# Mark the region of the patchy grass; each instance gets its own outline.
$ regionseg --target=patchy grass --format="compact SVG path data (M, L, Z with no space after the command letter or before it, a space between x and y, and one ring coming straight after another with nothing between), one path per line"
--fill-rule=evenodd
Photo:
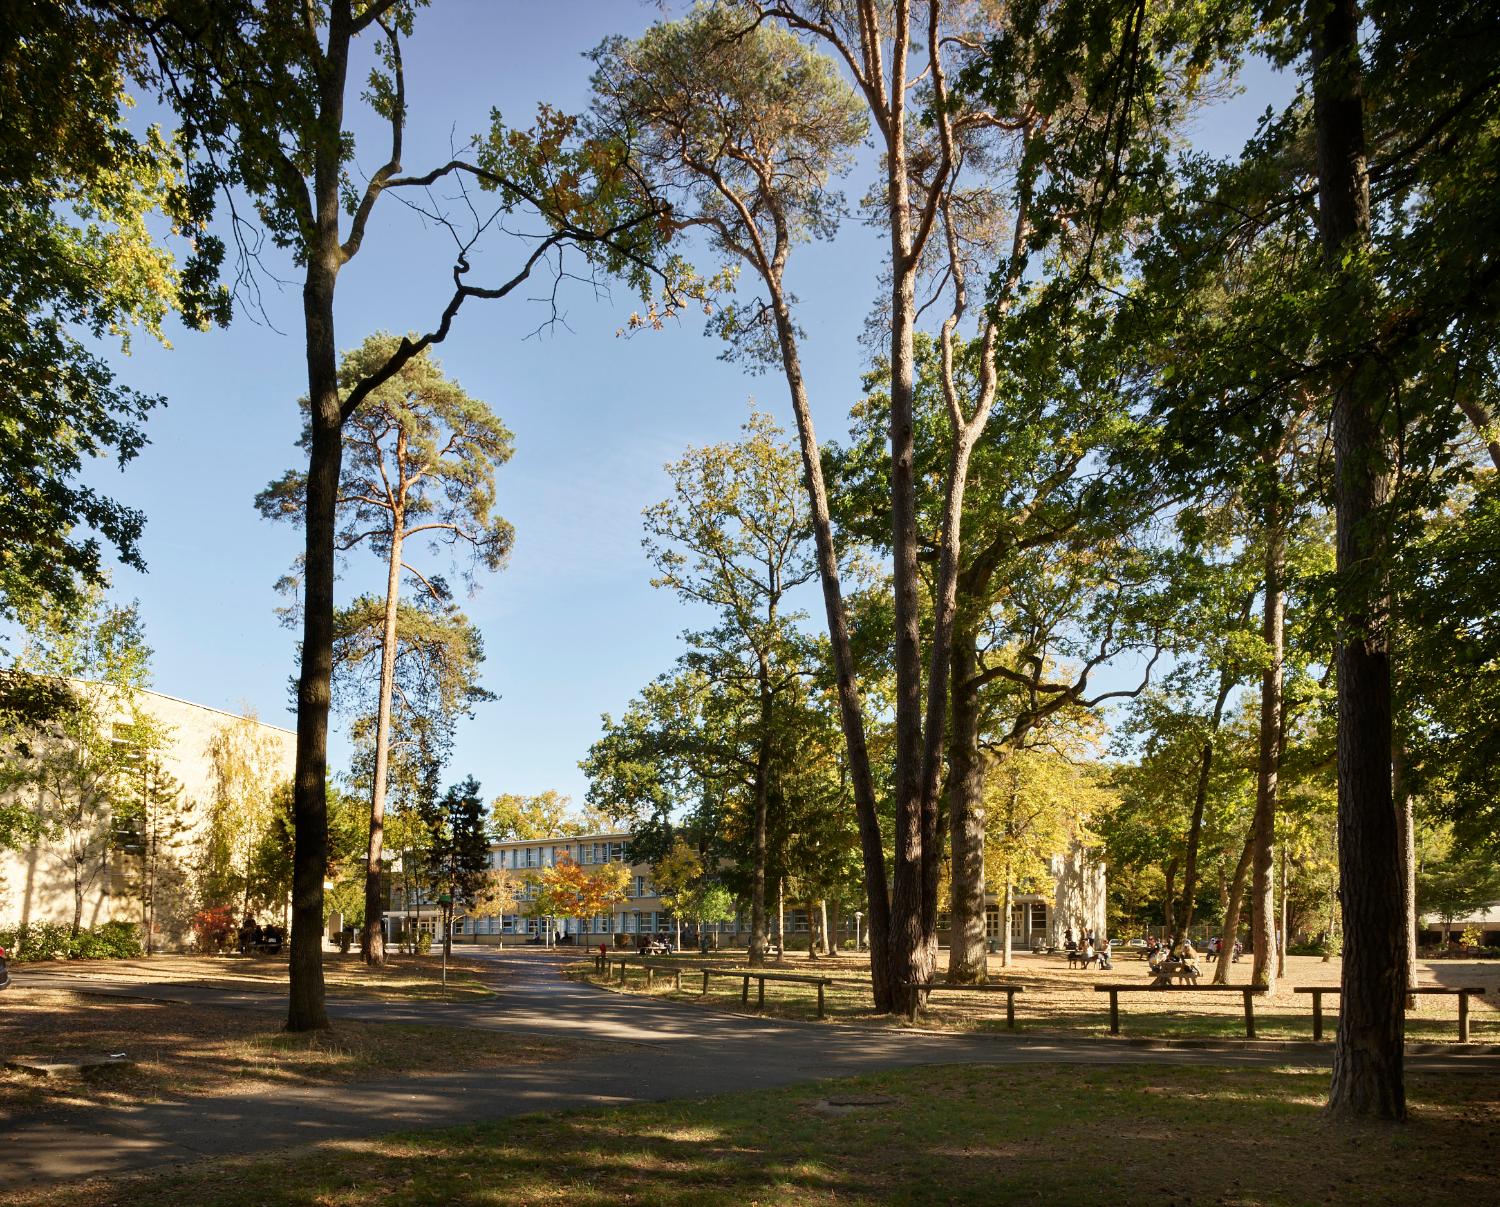
M1112 971L1069 969L1063 956L1018 955L1012 968L1004 969L991 957L991 979L1025 986L1016 999L1017 1030L1033 1034L1108 1036L1108 995L1094 990L1101 983L1146 983L1143 962L1118 958ZM1237 994L1176 992L1172 997L1120 994L1121 1030L1127 1036L1171 1038L1244 1038L1243 999ZM1310 1040L1312 1030L1310 997L1291 992L1294 986L1338 986L1340 964L1313 957L1288 957L1287 973L1275 994L1255 1000L1258 1038ZM906 1022L872 1011L867 958L847 955L814 961L795 955L767 964L767 970L829 976L836 982L825 992L830 1019L880 1026ZM1420 984L1487 987L1487 996L1470 999L1472 1041L1500 1042L1500 961L1419 961ZM756 986L752 981L748 1005L741 1002L742 982L711 977L706 996L694 967L743 967L743 953L727 952L716 958L690 954L660 958L684 967L683 990L675 993L670 976L656 975L652 994L732 1011L755 1010ZM934 1030L973 1031L1005 1030L1005 995L945 991L933 995L918 1024ZM1457 998L1450 996L1418 996L1416 1009L1407 1015L1407 1033L1410 1040L1449 1042L1457 1041ZM766 1015L810 1020L816 1017L815 986L769 982L766 988ZM568 967L567 973L619 991L618 970L605 979L582 961ZM1324 998L1325 1036L1331 1039L1337 1015L1337 997ZM644 993L644 973L634 967L627 972L625 992ZM1233 966L1231 982L1247 983L1250 967L1248 958ZM1211 976L1211 966L1205 966L1205 983Z
M377 1000L476 1000L494 996L491 982L498 972L494 963L453 956L448 959L447 990L443 990L441 956L390 955L384 967L368 967L358 954L323 953L325 983L330 996ZM155 984L188 982L229 989L286 993L289 975L287 957L160 955L142 959L54 962L27 964L24 969L52 977L63 976L80 981L132 981Z
M16 1207L70 1207L189 1202L206 1207L375 1207L425 1203L484 1205L724 1204L1034 1203L1049 1206L1101 1203L1327 1204L1483 1203L1494 1199L1491 1139L1500 1123L1500 1084L1483 1075L1417 1076L1408 1080L1413 1117L1405 1126L1334 1127L1320 1118L1327 1071L1130 1067L1015 1066L921 1069L711 1099L525 1118L455 1130L326 1144L299 1153L210 1162L143 1177L60 1186L19 1196Z
M52 1109L243 1093L255 1090L371 1079L397 1074L419 1076L426 1071L489 1067L556 1058L563 1049L534 1040L480 1029L343 1021L327 1031L293 1034L282 1032L280 1014L12 987L6 994L0 1014L0 1063L15 1057L60 1057L125 1051L133 1062L71 1078L39 1078L23 1072L0 1069L0 1119Z

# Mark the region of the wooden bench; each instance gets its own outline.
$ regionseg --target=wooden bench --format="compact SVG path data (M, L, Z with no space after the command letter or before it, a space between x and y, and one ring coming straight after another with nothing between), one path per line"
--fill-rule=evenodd
M1009 1029L1015 1029L1015 1018L1014 995L1025 990L1024 985L988 982L984 983L967 984L944 982L926 982L922 983L905 983L903 988L920 991L913 998L908 1014L909 1021L915 1023L921 1000L920 994L946 990L959 992L1006 993L1006 1024Z
M1098 984L1094 986L1096 992L1108 992L1110 996L1110 1034L1120 1035L1118 1000L1118 994L1125 992L1167 993L1206 992L1240 993L1243 997L1246 1028L1246 1037L1252 1039L1256 1038L1253 997L1264 995L1268 990L1260 986L1202 985L1172 985L1168 983L1136 983Z
M701 994L706 994L710 978L714 976L739 978L742 982L742 1004L748 1004L749 983L752 979L757 981L758 987L756 1009L763 1012L765 1004L765 986L767 981L810 984L817 986L818 1009L817 1016L820 1020L826 1018L825 988L836 983L834 978L814 975L779 972L766 972L744 968L706 967L695 970L702 973Z
M647 990L653 989L655 972L659 970L670 973L674 976L674 988L680 992L683 966L679 963L647 957L606 955L595 957L596 969L607 976L611 964L617 965L619 970L619 985L624 986L628 967L632 965L642 968L645 973Z
M1065 953L1070 970L1079 966L1087 969L1091 963L1097 963L1099 959L1097 952L1091 955L1085 953L1081 951L1069 951Z
M1469 996L1483 996L1486 991L1483 987L1454 987L1428 986L1406 990L1409 995L1458 996L1458 1034L1460 1042L1468 1042L1470 1038ZM1323 1035L1322 998L1326 995L1339 996L1342 988L1331 986L1294 987L1294 993L1311 995L1313 1002L1313 1041L1322 1041Z

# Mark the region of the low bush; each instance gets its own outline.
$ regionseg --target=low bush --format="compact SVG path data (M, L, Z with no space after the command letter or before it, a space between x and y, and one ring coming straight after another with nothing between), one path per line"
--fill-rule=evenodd
M237 928L233 912L228 906L218 906L205 909L192 916L191 925L197 940L198 952L205 954L213 954L226 950L237 935Z
M0 944L14 961L23 962L51 959L97 959L138 957L142 952L135 925L127 922L111 922L90 931L83 931L73 937L68 926L55 923L36 923L0 931Z

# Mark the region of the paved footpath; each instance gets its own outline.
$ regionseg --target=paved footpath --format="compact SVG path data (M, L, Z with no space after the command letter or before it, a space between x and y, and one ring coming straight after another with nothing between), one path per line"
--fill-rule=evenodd
M334 1018L481 1027L534 1036L565 1047L563 1059L508 1069L464 1070L346 1085L306 1087L27 1117L0 1127L0 1192L85 1176L114 1174L213 1156L254 1152L395 1131L437 1128L538 1112L686 1098L864 1073L892 1067L945 1064L1108 1063L1243 1066L1327 1063L1332 1045L1255 1048L1231 1043L1211 1047L1155 1048L1102 1040L950 1035L754 1018L646 997L614 994L559 976L558 965L578 955L514 950L464 954L494 960L501 977L498 996L476 1003L382 1003L329 999ZM282 996L176 983L109 982L54 973L22 974L15 983L280 1012ZM1500 1055L1433 1047L1410 1050L1409 1068L1500 1071Z

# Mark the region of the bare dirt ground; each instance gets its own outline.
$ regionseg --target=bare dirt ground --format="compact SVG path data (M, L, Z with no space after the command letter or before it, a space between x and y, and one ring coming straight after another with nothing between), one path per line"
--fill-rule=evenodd
M130 960L46 961L14 966L17 971L77 980L81 986L91 981L133 981L152 984L193 983L227 989L284 992L288 984L288 957L165 955ZM377 1000L443 999L441 956L390 955L384 967L369 968L358 954L323 953L325 984L330 995ZM496 965L455 954L448 959L447 1000L479 999L492 995L490 982L497 974Z
M246 1093L269 1088L333 1084L402 1074L419 1077L431 1070L479 1069L551 1059L560 1047L493 1031L459 1027L338 1020L331 1030L293 1035L282 1032L280 1014L13 986L0 1004L0 1064L20 1058L58 1059L122 1053L130 1063L61 1077L47 1077L0 1067L0 1122L43 1111L104 1105L122 1106L169 1099Z

